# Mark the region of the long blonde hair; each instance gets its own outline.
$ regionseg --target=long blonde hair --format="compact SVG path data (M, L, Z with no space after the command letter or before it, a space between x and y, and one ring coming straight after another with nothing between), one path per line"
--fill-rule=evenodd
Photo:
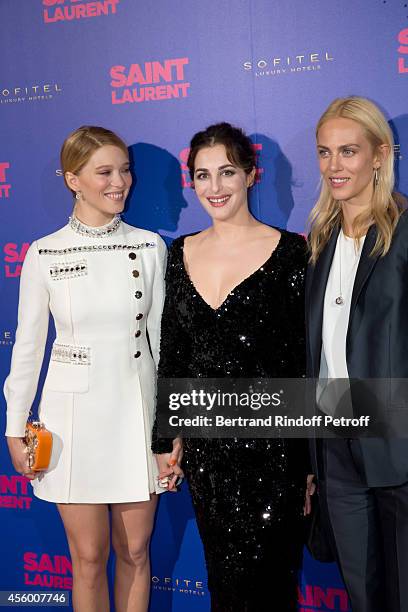
M334 100L320 118L316 128L316 137L323 124L330 119L339 118L346 118L357 122L363 129L375 152L383 144L388 145L389 151L381 166L373 176L373 195L370 209L358 214L353 223L353 234L357 242L363 236L369 226L374 223L377 227L377 238L371 255L379 254L383 256L388 252L394 231L404 207L404 200L400 195L393 192L394 184L394 141L392 132L382 112L374 103L363 97L352 96L345 98L338 98ZM311 252L310 262L315 263L329 239L335 227L342 224L343 220L341 202L333 198L326 183L322 180L320 194L317 202L311 212L309 218L310 231L309 236L309 245Z

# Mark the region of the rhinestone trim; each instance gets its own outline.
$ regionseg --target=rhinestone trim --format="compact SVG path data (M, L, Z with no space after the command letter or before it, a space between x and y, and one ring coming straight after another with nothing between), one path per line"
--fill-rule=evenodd
M62 249L39 249L39 255L60 255L76 253L87 252L116 251L138 250L148 248L152 248L156 247L156 243L148 242L144 242L134 245L120 245L116 244L110 245L88 245L73 247Z
M69 363L75 365L85 365L89 366L91 364L90 347L54 343L51 353L51 360L64 363Z
M81 222L74 216L69 217L69 225L73 231L80 235L95 238L105 238L113 233L117 231L121 223L121 218L117 215L107 224L101 227L96 227L94 228L86 225Z
M60 263L56 263L51 265L49 270L50 274L52 280L56 280L72 278L84 276L88 275L88 270L87 261L84 259L72 262Z

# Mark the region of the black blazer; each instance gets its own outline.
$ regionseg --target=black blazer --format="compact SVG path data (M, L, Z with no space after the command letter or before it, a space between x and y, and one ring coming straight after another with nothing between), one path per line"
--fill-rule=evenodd
M403 212L394 233L390 249L384 257L369 255L376 241L377 231L375 226L371 226L366 236L357 270L353 289L346 343L346 361L350 379L408 378L408 212ZM309 265L306 278L307 376L315 378L319 376L322 339L323 305L326 286L340 228L334 230L316 265ZM371 487L400 485L408 481L408 439L404 438L360 438L367 485ZM311 447L313 468L318 476L316 444L312 442ZM404 405L408 411L408 396ZM353 398L353 408L358 411Z

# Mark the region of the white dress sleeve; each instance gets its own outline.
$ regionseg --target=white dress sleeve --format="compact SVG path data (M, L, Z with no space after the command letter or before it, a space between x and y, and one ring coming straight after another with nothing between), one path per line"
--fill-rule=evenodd
M23 437L25 432L25 426L37 389L39 376L43 360L48 329L49 315L49 294L40 270L39 256L37 243L33 242L27 252L21 273L18 315L18 323L15 342L13 349L10 373L4 384L4 393L7 404L7 421L6 436L13 437Z
M157 235L157 239L156 262L152 290L152 303L147 320L147 329L149 336L150 345L154 362L157 370L159 360L160 346L160 336L161 318L163 309L165 292L165 282L164 278L165 274L167 257L167 249L165 244L161 237Z

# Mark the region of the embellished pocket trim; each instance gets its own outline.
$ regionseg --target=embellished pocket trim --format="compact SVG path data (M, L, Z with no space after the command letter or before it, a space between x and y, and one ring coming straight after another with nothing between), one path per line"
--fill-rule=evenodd
M51 360L54 361L76 365L84 365L88 366L91 365L91 351L90 347L54 343L51 354Z

